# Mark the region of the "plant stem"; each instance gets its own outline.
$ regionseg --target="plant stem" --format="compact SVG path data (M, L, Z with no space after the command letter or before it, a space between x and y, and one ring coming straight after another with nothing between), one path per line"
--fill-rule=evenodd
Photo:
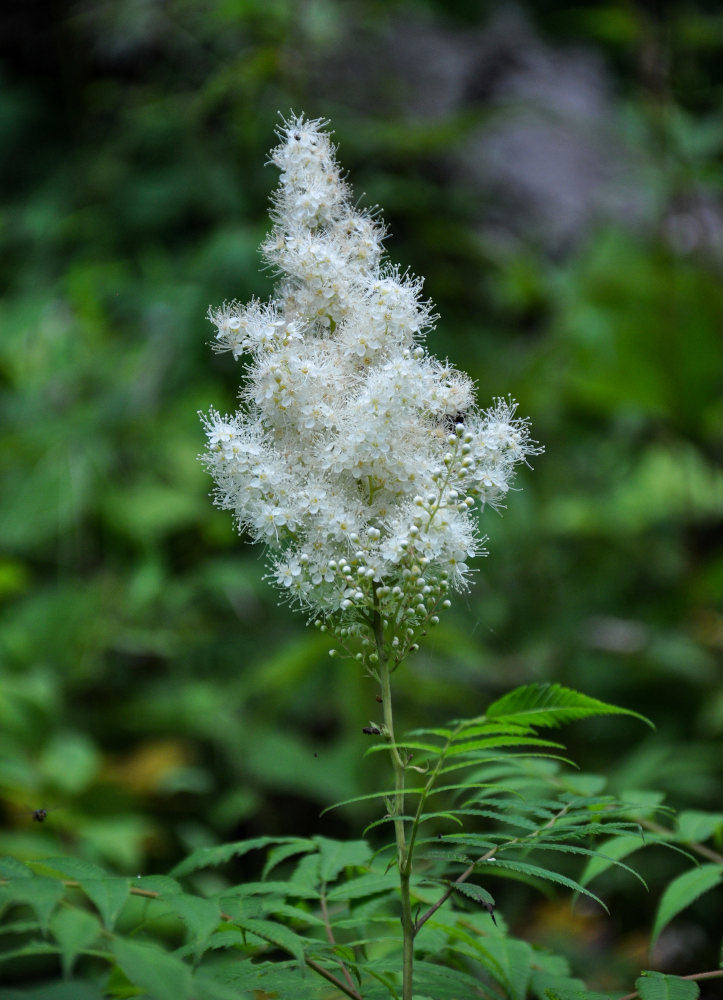
M403 818L405 811L405 764L397 747L394 732L389 661L385 649L383 624L379 610L375 607L372 623L379 662L379 676L386 738L390 745L390 753L395 776L395 793L390 811L393 817L397 846L397 859L400 878L403 942L403 977L402 1000L413 1000L413 956L414 928L412 916L410 885L412 870L412 854L407 845Z
M326 896L326 883L323 884L321 896L321 910L328 940L334 949L336 944L328 912ZM349 989L349 995L354 995L356 993L352 979L343 961L341 961L340 966Z

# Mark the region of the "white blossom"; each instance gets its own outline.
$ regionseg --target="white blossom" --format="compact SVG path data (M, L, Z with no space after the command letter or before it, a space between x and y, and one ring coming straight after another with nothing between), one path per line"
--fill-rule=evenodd
M213 347L245 358L240 410L230 417L212 411L204 419L208 442L204 460L216 483L215 503L233 512L239 530L268 546L271 578L285 597L341 627L342 637L370 618L372 609L390 618L393 648L408 646L415 627L434 620L448 590L467 587L471 559L484 552L478 528L478 507L503 504L517 465L540 450L531 442L526 421L515 417L516 403L500 398L487 410L478 409L469 377L428 353L423 340L436 319L429 303L422 299L422 280L400 272L383 260L382 244L385 230L375 216L356 208L349 187L341 177L325 122L301 117L285 120L270 159L280 171L279 187L273 196L273 226L261 249L266 261L280 276L273 300L242 305L234 300L208 313L217 331ZM404 625L409 643L396 635Z

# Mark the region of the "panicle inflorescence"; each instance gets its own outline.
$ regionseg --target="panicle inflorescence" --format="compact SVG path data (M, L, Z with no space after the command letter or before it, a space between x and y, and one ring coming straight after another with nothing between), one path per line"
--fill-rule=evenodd
M217 331L214 347L247 359L239 412L225 417L212 410L204 419L209 444L204 460L215 481L217 506L233 511L238 528L269 547L272 578L291 601L333 623L343 639L379 610L402 653L411 646L419 627L435 620L449 590L466 587L470 558L483 552L475 507L502 505L517 465L539 449L531 442L526 421L515 417L516 403L500 398L486 411L476 407L471 379L425 351L423 338L434 322L430 304L421 298L422 282L386 263L383 254L384 228L373 215L354 206L323 121L293 117L284 122L270 160L280 169L280 184L273 197L272 230L262 246L264 259L281 277L271 302L227 303L209 313Z

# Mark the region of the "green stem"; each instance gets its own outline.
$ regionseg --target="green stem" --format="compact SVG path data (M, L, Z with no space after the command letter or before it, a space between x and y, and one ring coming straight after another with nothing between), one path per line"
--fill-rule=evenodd
M413 1000L413 956L414 926L412 917L410 883L412 871L412 854L407 845L403 819L404 813L405 763L401 756L395 740L389 662L384 645L384 628L379 609L375 608L372 622L379 662L379 676L386 738L390 745L390 753L395 776L395 793L390 810L393 818L397 845L397 855L401 896L403 943L403 977L402 1000Z

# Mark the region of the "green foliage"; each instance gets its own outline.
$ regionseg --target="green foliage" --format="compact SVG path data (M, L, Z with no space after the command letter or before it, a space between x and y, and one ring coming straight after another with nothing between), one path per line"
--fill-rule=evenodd
M340 841L317 835L311 838L263 837L195 850L167 876L119 878L82 859L60 856L22 864L12 857L0 859L0 900L4 913L0 964L13 971L40 957L58 962L66 978L91 969L105 996L122 998L135 990L155 1000L221 999L264 991L323 998L341 994L368 999L399 997L398 928L399 881L393 844L374 847L364 840ZM425 781L408 792L418 808L402 820L417 851L411 886L415 911L415 996L446 1000L504 995L511 1000L609 998L611 993L590 993L562 959L516 938L508 930L505 915L508 881L520 880L545 892L562 888L604 903L584 886L612 866L635 875L621 859L645 844L643 829L657 813L654 795L624 802L605 792L594 776L571 774L535 730L593 714L616 714L618 709L561 687L523 686L491 706L486 715L416 732L397 747L407 755L407 769ZM652 931L655 940L666 924L723 878L723 860L686 870L666 890ZM720 817L698 814L657 832L647 843L689 844L692 833L715 835ZM642 999L697 997L696 984L649 972L636 983ZM261 878L236 880L239 862L260 852ZM588 859L581 877L570 874L569 861ZM444 807L426 812L426 801L441 796ZM447 774L465 772L465 781L450 784ZM487 885L497 883L494 898Z
M662 897L652 930L652 938L653 944L667 924L684 909L703 894L718 886L723 879L723 865L717 863L701 865L680 875L669 884Z
M598 700L565 688L559 685L535 684L508 693L488 708L486 716L501 723L513 722L522 725L556 727L564 723L599 715L624 714L643 719L639 714L632 711L605 704Z
M0 853L18 903L0 886L4 962L3 1000L98 1000L110 962L109 937L137 928L160 948L187 948L197 996L237 999L257 975L282 996L299 993L297 959L249 967L250 937L216 949L207 902L219 907L219 868L198 868L174 883L164 874L205 848L279 838L233 858L223 888L280 881L288 890L249 893L265 920L272 902L279 920L319 935L317 834L346 843L366 827L374 851L383 841L386 758L360 732L378 710L368 682L325 659L325 641L280 609L260 578L258 559L208 504L196 410L207 408L225 378L230 408L238 373L212 362L203 316L209 302L264 293L257 255L272 177L261 168L279 108L332 118L347 166L388 219L394 256L420 275L440 314L433 349L471 372L483 397L509 389L520 401L546 451L504 518L486 518L490 552L471 594L454 606L411 663L398 671L400 731L477 713L515 684L549 682L645 713L658 727L646 740L624 715L578 721L565 740L582 773L529 757L517 761L572 795L618 799L630 809L614 821L642 826L600 835L592 858L575 837L519 863L541 862L596 893L613 915L589 916L582 900L568 919L563 886L514 873L469 877L496 898L495 917L568 958L569 970L532 971L529 995L596 998L581 981L630 992L641 963L627 948L653 926L668 884L721 856L723 697L719 689L721 450L720 344L721 20L710 4L671 2L660 15L642 5L520 5L532 28L517 42L508 22L501 52L485 33L497 5L414 4L245 2L139 4L81 4L72 16L20 4L2 19L0 213ZM561 71L570 50L585 68L575 94L574 162L594 163L593 188L620 162L625 218L600 212L587 228L552 248L532 212L505 207L475 173L491 159L496 132L509 123L516 142L536 133L563 150L562 121L546 88L543 115L512 79L515 100L500 106L506 64L552 66ZM420 818L430 879L471 856L452 833L532 835L538 817L510 806L526 787L501 759L454 771ZM663 963L668 934L686 934L698 969L720 961L721 891L716 885L675 913L649 962ZM471 931L444 917L452 905L489 938L495 930L485 905L456 891L434 918L444 929L434 961L468 967L444 942ZM22 864L59 855L96 865L79 889L59 886L77 877ZM368 988L392 996L396 966L379 955ZM500 779L511 792L479 796L465 815L465 783ZM567 207L585 207L587 195L552 165ZM352 868L327 889L336 896L350 880L394 877ZM606 77L587 118L583 97L603 64ZM243 959L214 978L214 959L238 948ZM334 993L308 970L301 995ZM547 176L530 149L515 161ZM117 969L112 984L119 996L134 989ZM410 786L423 790L428 775L409 770ZM588 162L583 132L601 140ZM415 886L431 898L448 880ZM131 890L160 892L163 906ZM337 799L352 803L318 818ZM376 906L383 891L353 906ZM680 809L676 828L664 805Z
M691 981L686 981L678 977L657 972L645 972L636 982L636 987L642 1000L697 1000L700 994L700 990L697 984Z

